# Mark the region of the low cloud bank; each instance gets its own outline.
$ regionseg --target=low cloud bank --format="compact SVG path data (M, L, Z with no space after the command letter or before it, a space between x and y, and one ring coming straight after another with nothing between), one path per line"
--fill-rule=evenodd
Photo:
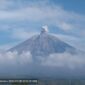
M37 56L35 61L34 57L30 54L32 53L28 52L23 52L22 54L18 54L18 52L14 51L16 52L10 52L0 53L0 67L2 64L2 66L6 64L7 65L26 65L24 64L28 65L26 64L32 64L36 62L40 63L38 64L42 66L57 67L67 67L72 68L83 67L85 64L85 54L84 53L72 54L66 52L64 53L58 53L52 54L48 56L45 57Z
M16 51L12 52L8 52L0 53L0 64L4 65L5 64L16 64L14 65L18 64L22 64L31 63L32 61L32 54L31 56L30 52L23 52L22 54L18 54L18 52Z
M74 55L76 54L71 54L64 52L66 53L59 54L61 53L55 54L51 54L50 56L43 60L42 65L43 65L47 66L45 65L49 66L53 66L62 67L67 67L72 68L81 67L85 65L85 54L81 54L81 53Z

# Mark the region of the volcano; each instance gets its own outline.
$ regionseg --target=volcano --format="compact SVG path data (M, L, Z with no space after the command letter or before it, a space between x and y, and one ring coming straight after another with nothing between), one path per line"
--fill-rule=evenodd
M37 78L42 79L47 78L45 79L52 78L50 79L60 78L64 78L68 79L69 78L76 79L85 77L85 71L84 66L85 68L84 58L85 60L84 56L85 54L82 54L81 51L61 40L55 36L49 33L47 26L43 26L41 31L40 34L36 35L35 35L31 37L27 40L16 46L8 50L9 51L7 55L9 54L8 59L10 55L11 55L12 60L8 61L9 63L8 65L7 63L6 68L7 76L9 76L9 74L14 78L14 75L17 75L20 77L18 78ZM11 62L13 59L14 63L12 66ZM2 70L2 74L4 72L5 70ZM15 52L15 54L13 54L14 52ZM18 52L19 55L17 55ZM30 53L31 55L28 54ZM17 53L16 52L15 51L17 51ZM23 53L24 51L24 55ZM11 53L10 52L11 50ZM18 76L15 76L16 77Z
M77 51L75 51L76 49L70 45L61 40L49 33L48 34L48 30L46 26L43 26L40 34L39 35L35 35L30 38L22 43L10 49L11 52L16 51L20 54L23 52L28 52L29 50L33 57L34 56L47 56L54 53L61 53L68 52L72 54L73 54Z

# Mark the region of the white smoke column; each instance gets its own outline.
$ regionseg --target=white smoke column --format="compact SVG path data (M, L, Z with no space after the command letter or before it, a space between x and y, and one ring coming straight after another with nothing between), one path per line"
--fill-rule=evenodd
M48 32L48 26L46 25L44 26L42 26L42 32Z

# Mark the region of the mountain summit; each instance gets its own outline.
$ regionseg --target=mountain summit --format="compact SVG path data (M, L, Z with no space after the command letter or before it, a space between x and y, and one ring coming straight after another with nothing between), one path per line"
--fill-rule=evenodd
M10 74L16 73L13 75L17 75L18 74L21 79L21 77L24 78L36 78L41 79L39 78L43 79L47 78L52 79L59 78L63 79L61 78L75 78L82 77L82 76L85 72L84 65L85 67L84 58L85 60L84 56L80 50L78 50L65 42L61 40L55 36L51 34L48 32L48 28L47 26L43 26L41 30L40 34L36 35L33 36L28 39L20 44L14 47L9 50L10 51L14 53L15 53L17 54L12 54L11 56L12 58L12 55L14 55L13 58L14 61L16 61L15 68L13 63L13 65L10 64L10 62L9 63L8 67L6 71L7 75L9 74L7 73L12 73ZM7 52L7 56L9 54L10 56L10 52L8 54ZM11 71L10 69L10 65L11 65ZM19 55L17 55L18 52ZM13 60L12 62L14 63ZM17 53L16 52L17 50ZM3 74L3 71L2 72Z
M66 43L54 36L48 33L48 27L47 26L43 26L40 34L39 35L35 35L30 38L22 43L10 49L10 51L13 51L11 52L16 51L19 53L19 54L23 52L29 52L27 51L31 52L32 56L47 56L54 53L62 53L66 52L73 53L75 52L75 48Z

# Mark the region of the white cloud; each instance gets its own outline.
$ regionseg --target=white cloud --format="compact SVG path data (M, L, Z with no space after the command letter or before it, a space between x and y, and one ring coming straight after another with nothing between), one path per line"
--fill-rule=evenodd
M74 12L67 11L60 6L53 6L53 7L49 5L47 5L45 4L49 1L43 1L43 3L44 7L39 5L38 3L38 5L34 4L31 6L29 5L25 7L22 5L22 7L15 10L8 10L10 11L4 10L0 10L0 20L9 20L9 22L12 21L10 22L15 21L15 22L20 21L26 21L35 22L39 22L39 23L41 22L45 24L45 23L49 25L53 25L65 31L68 31L74 33L76 36L76 34L80 35L81 30L84 31L85 26L84 24L85 20L85 16L83 15L78 14ZM3 29L3 27L1 28L0 29ZM76 28L77 30L77 31L75 30ZM28 28L23 28L26 29ZM80 31L78 30L81 29ZM41 0L40 2L42 2ZM8 30L6 29L4 30ZM6 26L5 29L6 27L7 28Z
M71 30L73 29L72 25L65 22L60 22L62 23L58 23L57 26L58 27L66 31Z
M82 23L81 22L84 22L85 20L84 20L85 16L84 15L79 15L79 14L73 12L70 12L65 10L62 8L58 6L56 6L53 8L51 6L48 6L48 5L47 6L45 5L45 7L42 7L42 6L41 7L38 7L39 6L33 5L33 6L24 7L13 11L4 11L2 10L0 11L0 19L4 20L3 19L13 19L13 20L29 20L29 21L43 21L44 20L46 22L46 20L52 20L48 22L50 22L55 24L62 24L63 25L62 30L64 28L64 25L65 27L70 28L70 24L74 25L73 27L76 27L77 26L78 27L80 25L80 28ZM73 21L74 23L70 23L70 21ZM79 25L77 26L78 23ZM62 23L62 22L64 22ZM68 24L69 23L69 24ZM80 24L79 23L80 23Z
M52 7L51 6L39 7L35 5L31 6L29 6L20 8L15 10L8 11L4 10L0 10L0 20L9 20L10 23L10 19L12 21L24 21L26 20L32 22L30 21L35 22L39 22L39 23L41 22L45 24L45 23L49 25L53 25L67 32L71 32L70 33L72 32L75 35L73 36L77 35L80 36L84 38L85 35L84 34L85 29L84 31L85 26L84 24L85 20L85 16L84 15L80 15L76 13L64 10L64 9L58 6ZM0 29L0 30L7 31L9 28L14 30L11 30L11 34L10 37L14 39L23 40L27 39L33 35L37 34L38 33L31 32L27 32L27 28L22 29L21 27L20 29L16 28L10 27L10 25L4 25L6 26L2 26ZM78 49L85 50L84 48L85 46L85 40L77 39L74 38L69 36L67 38L64 34L63 36L62 34L63 39L62 37L61 39L65 40L70 43L74 46L78 48ZM30 29L29 27L28 29ZM58 35L60 36L61 36L61 35ZM78 47L77 45L78 43Z
M3 65L7 65L5 64L10 65L16 65L27 64L32 63L32 56L30 52L23 52L23 53L19 55L17 52L17 51L12 52L8 51L10 52L1 52L0 55L0 64Z
M25 65L26 65L26 66L30 64L34 64L35 66L36 62L41 66L56 67L63 67L71 69L80 68L84 66L85 64L85 54L84 53L72 54L71 54L67 52L61 53L57 53L51 54L48 56L43 57L41 56L36 56L36 60L34 55L33 57L32 55L29 51L27 52L23 52L20 54L19 55L17 51L13 51L15 52L1 52L0 55L0 66L4 66L8 65L6 66L13 65L17 66L18 64L18 66Z
M34 35L39 34L36 32L29 32L25 29L21 29L23 28L19 29L13 29L11 33L11 37L14 39L23 40L27 39Z
M85 54L76 54L76 55L65 52L66 53L58 53L52 54L46 58L47 59L42 60L42 65L46 66L59 67L68 67L72 69L79 68L85 65Z

